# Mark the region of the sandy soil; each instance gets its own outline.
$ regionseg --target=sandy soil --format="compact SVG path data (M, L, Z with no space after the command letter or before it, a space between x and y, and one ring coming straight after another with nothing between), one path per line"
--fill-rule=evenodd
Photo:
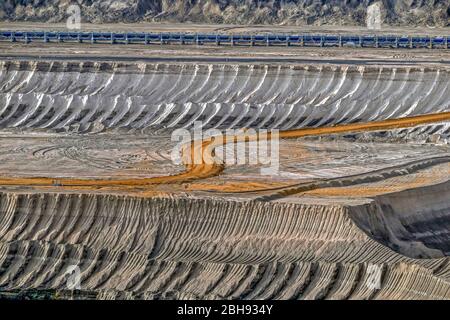
M353 27L349 26L278 26L256 25L243 26L241 25L226 25L222 24L218 25L189 24L181 23L142 23L126 24L122 23L106 24L98 24L82 23L80 31L95 31L99 30L104 31L153 32L191 32L214 33L284 33L297 34L304 33L327 34L387 34L410 35L448 35L450 28L443 27L439 28L409 27L384 27L380 30L369 30L366 28L357 26ZM0 22L0 30L67 30L66 25L61 23L52 24L50 23L28 22Z
M282 64L337 64L344 65L353 64L401 66L412 66L416 65L429 66L450 66L450 50L438 50L418 49L412 50L331 48L271 47L256 47L252 48L246 47L207 46L153 45L136 45L82 44L84 45L66 43L60 44L13 44L5 42L0 42L0 57L4 59L22 59L33 60L37 59L49 61L58 60L74 61L145 62L172 62L235 63L250 64L259 63Z

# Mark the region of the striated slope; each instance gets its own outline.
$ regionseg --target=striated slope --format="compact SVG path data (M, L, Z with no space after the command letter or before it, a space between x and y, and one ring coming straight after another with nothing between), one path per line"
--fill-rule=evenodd
M285 66L226 64L138 64L51 62L16 62L4 61L0 67L0 128L17 128L66 129L72 125L75 130L98 130L98 127L135 129L192 128L195 121L201 121L204 128L277 128L283 130L312 126L319 126L380 120L446 111L450 108L448 95L450 72L444 68L345 66L321 66L301 65ZM448 123L413 132L427 138L430 132L445 138L449 135Z
M11 195L3 194L1 200L3 216L0 227L0 286L1 290L28 289L64 289L65 283L64 273L69 265L80 265L83 290L100 292L112 290L115 295L125 290L129 296L149 297L204 298L301 298L308 299L327 298L331 299L354 298L448 298L450 294L450 266L447 258L427 259L418 260L401 255L372 239L355 224L354 219L361 226L364 220L381 225L372 219L373 214L388 216L390 212L377 213L366 209L367 203L350 207L203 199L152 198L142 199L111 196L77 195ZM371 265L378 265L382 271L382 282L379 290L370 286ZM440 187L440 191L448 189L448 183ZM379 236L372 224L375 237ZM427 214L422 210L417 216ZM434 189L434 195L441 195ZM423 198L417 195L417 202Z

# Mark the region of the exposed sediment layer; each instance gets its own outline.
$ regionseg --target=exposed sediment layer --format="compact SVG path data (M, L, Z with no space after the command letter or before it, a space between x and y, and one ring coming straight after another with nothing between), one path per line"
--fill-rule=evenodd
M450 193L449 182L440 184L406 190L393 194L377 196L376 201L361 209L354 210L352 216L358 226L380 242L406 255L422 257L449 255L450 251L449 234L449 221L450 205L448 199L450 199Z
M444 68L435 69L406 67L330 66L289 66L210 64L128 64L52 62L15 62L5 61L0 66L0 99L2 107L0 117L0 128L34 128L63 130L71 126L73 130L95 130L99 127L133 129L190 128L199 120L205 128L278 128L282 130L387 119L450 110L448 91L450 72ZM430 132L446 137L449 133L448 123L418 130L423 136Z
M450 210L448 147L445 143L450 131L449 69L444 68L304 65L224 64L136 64L7 61L0 64L0 128L2 132L2 148L9 154L0 158L11 163L0 166L2 176L0 200L0 293L21 290L66 290L69 267L78 266L81 272L81 288L99 298L324 299L450 299L450 272L448 223ZM263 177L254 173L259 166L234 166L221 172L220 181L214 181L208 173L195 183L185 181L149 187L112 188L109 184L116 179L136 179L182 172L180 166L167 164L173 143L169 141L169 133L176 128L192 128L195 121L202 121L205 128L276 128L284 130L285 138L296 138L300 135L345 134L366 126L383 140L383 130L394 137L418 137L412 145L354 143L350 146L339 143L322 145L321 160L314 160L314 148L297 139L282 140L281 169L286 176ZM92 189L63 185L61 177L92 180ZM31 186L27 177L44 178L47 185ZM434 137L429 145L420 145L421 137ZM6 186L8 179L25 183ZM378 192L366 192L371 184ZM94 180L104 181L104 186L97 186ZM426 114L424 117L392 120Z
M448 183L419 191L412 191L417 203L414 212L407 214L394 205L391 211L367 210L405 197L400 193L352 206L328 205L311 205L235 200L160 198L144 199L115 196L50 194L33 195L1 194L2 216L0 227L0 287L2 291L18 289L64 289L66 279L64 275L70 265L80 265L83 289L103 293L109 292L113 297L182 298L232 298L373 299L413 298L446 299L450 296L450 265L437 244L445 242L446 233L437 232L433 243L419 233L423 228L430 230L427 224L445 217L449 211L448 203L442 206L448 196ZM379 267L382 273L380 287L371 283L372 269ZM387 220L391 222L389 230L399 238L380 237ZM412 257L402 255L380 243L380 239L389 239L391 247ZM427 206L432 193L437 204L434 210ZM369 222L372 233L359 229ZM400 237L402 230L409 230L408 237ZM425 215L428 220L420 222Z

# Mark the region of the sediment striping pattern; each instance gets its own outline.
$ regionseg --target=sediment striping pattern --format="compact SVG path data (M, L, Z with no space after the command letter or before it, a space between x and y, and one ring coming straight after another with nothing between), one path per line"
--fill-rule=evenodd
M0 63L0 128L2 132L1 181L18 179L25 183L0 186L0 292L55 290L62 293L67 287L69 270L79 267L82 291L103 299L202 299L450 299L449 190L449 147L435 138L428 144L396 144L394 139L409 136L449 138L450 126L446 112L450 111L450 70L414 67L266 65L224 64L165 64L5 61ZM296 131L290 131L294 140L281 140L280 170L283 175L268 177L259 174L260 165L239 165L226 167L219 177L202 176L196 182L181 180L169 186L166 181L152 187L109 188L113 179L128 179L132 185L137 179L183 172L184 168L169 161L174 143L168 133L177 128L191 128L200 120L206 128L277 128L282 130L327 126L335 135L324 143L316 138L324 129L304 130L312 133L310 139L297 139ZM370 122L425 114L439 120L411 127L412 118L402 119L373 133L360 133L344 139L339 135L350 132L337 125ZM68 187L60 183L64 177L102 180L105 189ZM33 188L27 181L27 176L39 179ZM44 186L40 180L50 180Z
M0 246L0 290L7 290L40 288L53 289L64 289L66 282L65 274L69 266L76 265L81 269L81 284L84 290L94 291L106 298L211 298L244 299L259 298L296 299L384 299L403 298L448 299L450 292L450 263L438 246L426 248L431 242L425 238L410 239L429 224L448 215L448 202L444 210L434 212L421 203L423 192L413 192L418 204L414 213L399 210L394 204L392 211L374 210L367 216L365 210L387 203L387 199L350 207L334 205L310 205L205 199L154 198L144 199L115 196L76 195L17 195L1 195ZM393 223L390 232L400 234L398 228L409 231L410 237L402 242L385 236L391 243L387 245L376 241L385 219L402 221L403 225ZM433 194L438 203L443 203L448 194L448 182L427 192ZM381 272L380 284L371 282L373 267ZM372 223L370 230L375 230L373 235L358 227ZM406 256L393 251L389 246L399 245ZM389 200L395 202L404 197L400 194ZM445 242L446 232L439 235ZM420 219L427 215L426 221Z
M135 64L52 62L20 62L4 61L0 67L0 128L36 128L59 129L75 125L80 130L89 130L93 123L109 128L192 128L195 121L201 121L205 128L276 128L284 130L297 128L389 119L450 110L450 70L413 67L311 66L204 64ZM419 134L435 134L449 136L449 123L410 129Z

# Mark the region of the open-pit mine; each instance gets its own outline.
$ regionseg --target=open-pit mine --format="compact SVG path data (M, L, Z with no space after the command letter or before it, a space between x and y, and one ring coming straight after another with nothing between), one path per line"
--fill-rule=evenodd
M74 294L83 299L450 299L450 56L447 49L359 49L358 56L348 55L350 48L257 48L253 57L249 48L192 48L156 45L146 57L134 56L141 46L98 44L1 44L0 72L0 297L18 297L31 294L55 298ZM246 156L260 153L261 146L272 145L277 140L268 163L233 161L243 149ZM179 132L190 133L188 140L174 139ZM196 138L199 124L204 134Z

